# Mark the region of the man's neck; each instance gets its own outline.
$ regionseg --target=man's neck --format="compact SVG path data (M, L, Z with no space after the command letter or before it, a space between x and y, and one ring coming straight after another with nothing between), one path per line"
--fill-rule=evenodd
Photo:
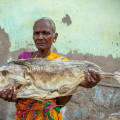
M40 57L45 58L50 55L50 49L48 50L38 50L37 55L36 57Z

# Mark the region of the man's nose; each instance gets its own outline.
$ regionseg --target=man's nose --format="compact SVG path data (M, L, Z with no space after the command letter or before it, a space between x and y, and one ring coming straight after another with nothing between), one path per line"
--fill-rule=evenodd
M38 39L43 39L43 35L40 33L38 37Z

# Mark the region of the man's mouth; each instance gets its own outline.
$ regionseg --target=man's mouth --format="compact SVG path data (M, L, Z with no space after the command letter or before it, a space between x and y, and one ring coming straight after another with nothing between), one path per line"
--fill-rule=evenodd
M38 46L43 46L47 44L44 43L37 43Z

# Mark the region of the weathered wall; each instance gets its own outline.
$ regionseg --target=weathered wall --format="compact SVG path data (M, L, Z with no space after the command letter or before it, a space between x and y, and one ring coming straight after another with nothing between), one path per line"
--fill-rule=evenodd
M75 0L77 1L69 0L63 0L59 1L55 0L49 0L43 1L35 0L13 0L9 1L5 0L4 1L0 0L0 66L10 60L16 59L18 54L25 50L32 51L30 50L35 50L34 44L32 40L32 26L35 20L46 16L52 18L55 22L59 36L57 42L53 45L52 50L67 57L69 59L84 60L88 60L93 62L101 66L104 71L110 72L114 72L120 69L120 7L120 0L98 0L100 1L92 0ZM97 86L91 89L79 88L77 94L73 95L71 100L63 109L64 116L64 120L120 120L120 89L117 82L109 79L100 82ZM14 120L14 103L9 104L0 99L0 120Z

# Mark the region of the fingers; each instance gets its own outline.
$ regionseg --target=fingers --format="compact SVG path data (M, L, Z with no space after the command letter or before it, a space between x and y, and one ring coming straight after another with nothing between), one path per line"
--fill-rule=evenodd
M101 77L99 73L92 70L88 70L88 73L84 73L86 74L85 80L86 79L82 84L79 85L86 88L92 88L93 87L100 81Z
M89 75L87 74L85 78L86 80L79 85L86 88L90 88L89 85L90 87L91 80Z
M85 78L88 82L91 82L89 73L88 72Z
M15 87L14 89L13 96L12 97L13 101L17 101L16 100L17 91Z
M96 75L99 81L101 80L101 75L97 72L96 71Z
M2 90L5 92L2 94L2 98L5 100L7 100L7 98L11 90L9 89L5 90Z
M88 76L87 77L86 82L87 88L92 88L96 83L96 82L90 75Z
M91 88L92 87L94 86L100 81L101 77L99 73L92 70L88 70L88 71L90 74L90 80L93 81L89 84Z
M4 92L4 90L3 90L1 91L0 92L0 97L1 99Z
M93 78L96 79L97 79L96 72L91 70L88 70L88 71Z
M11 101L12 99L13 94L14 90L13 87L8 96L8 101Z
M11 88L6 90L0 91L0 98L2 98L6 101L11 102L15 102L16 100L17 91L15 87L13 88Z
M91 83L95 83L96 82L94 78L93 80L93 76L92 78L89 74L88 78L90 83L93 82Z
M16 99L17 91L15 87L11 90L11 91L9 95L8 96L8 101L10 102L14 102L18 99Z
M93 79L97 82L99 82L101 78L100 74L97 72L92 70L88 70L88 71Z
M90 76L91 81L89 85L89 88L91 88L97 84L97 82L91 77Z

